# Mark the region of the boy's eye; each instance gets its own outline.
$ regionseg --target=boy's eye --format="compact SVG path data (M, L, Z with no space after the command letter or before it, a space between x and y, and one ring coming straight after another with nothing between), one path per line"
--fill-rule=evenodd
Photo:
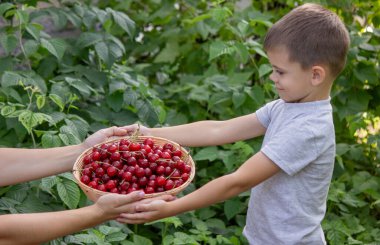
M276 73L280 75L283 75L284 73L284 72L279 70L275 70Z

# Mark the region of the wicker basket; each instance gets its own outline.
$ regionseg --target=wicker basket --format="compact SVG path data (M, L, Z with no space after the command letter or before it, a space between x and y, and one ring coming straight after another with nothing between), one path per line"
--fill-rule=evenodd
M170 190L154 193L149 194L145 194L144 198L150 198L166 194L176 195L182 191L190 184L194 177L195 173L195 164L192 158L188 152L182 147L179 144L164 138L149 136L127 136L125 137L114 137L113 139L103 142L85 150L81 155L77 158L73 167L73 174L77 183L89 199L94 202L100 197L105 194L109 194L109 192L100 191L96 189L94 189L80 181L81 175L81 171L84 165L83 158L87 155L91 153L94 147L98 147L105 143L109 143L118 142L122 139L127 139L131 140L133 137L133 141L141 143L147 138L153 139L155 145L163 146L164 144L169 143L181 150L182 154L181 158L185 163L191 167L191 171L187 180L181 185Z

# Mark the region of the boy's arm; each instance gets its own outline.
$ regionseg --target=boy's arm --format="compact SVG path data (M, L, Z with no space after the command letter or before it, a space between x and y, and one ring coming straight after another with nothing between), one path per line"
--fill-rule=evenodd
M150 128L142 127L141 132L142 134L166 138L185 146L193 147L198 146L220 145L248 139L263 135L267 129L259 122L255 113L223 121L201 121L177 126L157 128ZM123 127L129 131L137 129L137 125Z
M123 214L117 219L121 222L134 223L142 223L151 221L174 215L188 211L206 207L225 200L237 195L257 185L280 171L280 168L261 152L260 151L248 160L235 172L221 177L211 181L199 189L181 198L171 202L158 201L154 201L150 203L138 205L136 208L137 211L141 211L141 213L131 214Z

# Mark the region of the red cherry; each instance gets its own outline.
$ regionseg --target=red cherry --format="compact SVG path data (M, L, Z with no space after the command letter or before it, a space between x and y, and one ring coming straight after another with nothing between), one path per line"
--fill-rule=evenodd
M159 176L156 178L156 182L157 186L164 186L166 184L166 180L165 177L161 176Z
M113 181L115 180L109 180L105 185L105 186L107 190L111 190L115 188L116 186L115 182Z
M98 152L93 152L92 155L92 159L93 161L97 161L100 160L101 154Z
M119 161L121 157L120 153L119 152L115 152L111 154L110 159L112 161Z
M165 167L163 166L158 166L156 170L156 173L159 175L163 175L165 172Z
M132 151L139 151L141 149L141 145L139 143L135 142L131 143L129 146L129 150Z
M132 173L127 171L127 172L124 173L122 177L125 181L131 181L132 179L132 175L133 177Z
M111 167L107 168L107 174L111 177L115 176L118 172L117 173L117 169L113 166L109 166Z
M169 190L173 189L174 185L174 181L169 179L169 180L166 181L165 186L164 185L165 190Z
M117 148L118 150L118 146L114 144L110 144L112 145L108 146L107 150L109 153L113 153L116 152Z
M90 182L90 177L87 175L83 175L83 177L82 175L80 179L81 181L81 182L85 184L89 184Z
M154 188L149 186L147 186L144 190L145 193L147 194L151 194L155 192Z
M106 192L107 191L105 185L103 184L100 185L96 188L100 191L102 191Z
M152 138L146 138L143 142L144 144L150 146L152 149L154 145L154 142Z

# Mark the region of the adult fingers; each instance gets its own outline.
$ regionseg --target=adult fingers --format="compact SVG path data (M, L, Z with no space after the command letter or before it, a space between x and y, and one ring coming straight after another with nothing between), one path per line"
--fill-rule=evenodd
M103 136L104 134L107 138L113 136L122 136L127 134L128 133L127 129L120 127L118 127L114 126L109 128L103 129L102 130Z
M118 196L117 197L116 204L117 202L117 207L120 207L125 205L130 204L137 202L143 198L144 196L144 192L140 191L135 191L126 195L114 194Z

